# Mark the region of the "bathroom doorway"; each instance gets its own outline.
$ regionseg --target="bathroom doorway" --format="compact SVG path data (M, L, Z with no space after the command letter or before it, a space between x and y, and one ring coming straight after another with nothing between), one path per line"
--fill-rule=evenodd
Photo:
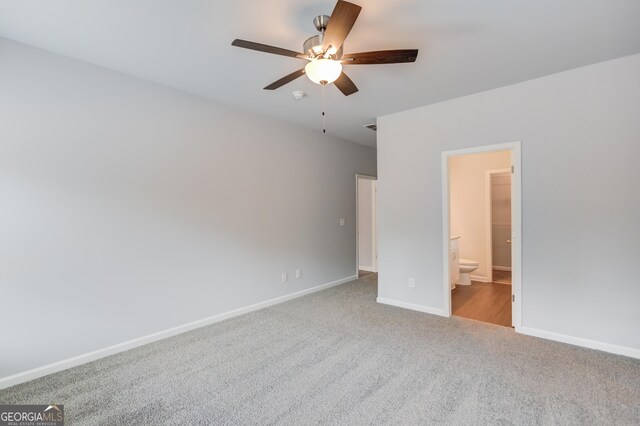
M377 178L373 176L362 175L358 174L356 177L356 262L357 274L359 278L367 276L371 279L378 278L370 275L377 274L378 267L377 244L376 210L377 202Z
M509 327L519 327L521 319L520 264L521 253L520 244L520 142L442 152L443 180L443 248L445 268L445 311L450 315L458 316Z

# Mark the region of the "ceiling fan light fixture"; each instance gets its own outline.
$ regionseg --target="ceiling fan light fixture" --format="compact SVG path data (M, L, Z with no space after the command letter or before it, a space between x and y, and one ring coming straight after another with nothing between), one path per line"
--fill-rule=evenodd
M342 69L342 65L391 64L415 62L418 54L418 49L404 49L386 50L352 53L343 56L343 49L345 40L351 31L361 11L362 7L345 0L338 0L330 16L324 15L319 16L314 19L314 25L319 34L308 38L304 41L302 52L295 51L241 39L235 39L231 44L237 47L309 61L305 68L301 68L264 87L264 90L275 90L297 79L306 73L309 79L313 82L321 85L334 84L343 95L348 96L358 92L358 88Z
M323 85L333 83L342 74L342 63L329 59L319 58L321 59L315 59L309 62L305 67L305 73L312 82Z

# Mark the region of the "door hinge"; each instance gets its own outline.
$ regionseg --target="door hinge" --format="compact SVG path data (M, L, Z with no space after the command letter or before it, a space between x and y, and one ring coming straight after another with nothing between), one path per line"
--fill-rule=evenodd
M515 295L512 295L512 302L515 302Z
M514 171L514 167L512 164L511 168L511 172L513 175Z

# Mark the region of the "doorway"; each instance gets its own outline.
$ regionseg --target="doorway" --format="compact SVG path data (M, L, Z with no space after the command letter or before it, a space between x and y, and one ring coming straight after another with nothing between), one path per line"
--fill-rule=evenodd
M442 152L443 213L444 303L446 313L501 325L519 327L521 323L521 243L520 142ZM510 275L511 284L507 283L506 275Z
M356 175L356 265L358 277L377 273L378 269L377 242L376 209L377 201L377 178L373 176L361 175Z

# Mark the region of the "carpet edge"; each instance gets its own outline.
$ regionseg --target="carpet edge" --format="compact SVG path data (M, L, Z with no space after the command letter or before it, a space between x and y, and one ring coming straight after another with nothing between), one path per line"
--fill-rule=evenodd
M73 357L12 375L0 378L0 389L4 389L87 363L164 339L241 315L288 301L297 298L356 280L358 275L354 275L296 292L274 298L212 316L157 332Z

